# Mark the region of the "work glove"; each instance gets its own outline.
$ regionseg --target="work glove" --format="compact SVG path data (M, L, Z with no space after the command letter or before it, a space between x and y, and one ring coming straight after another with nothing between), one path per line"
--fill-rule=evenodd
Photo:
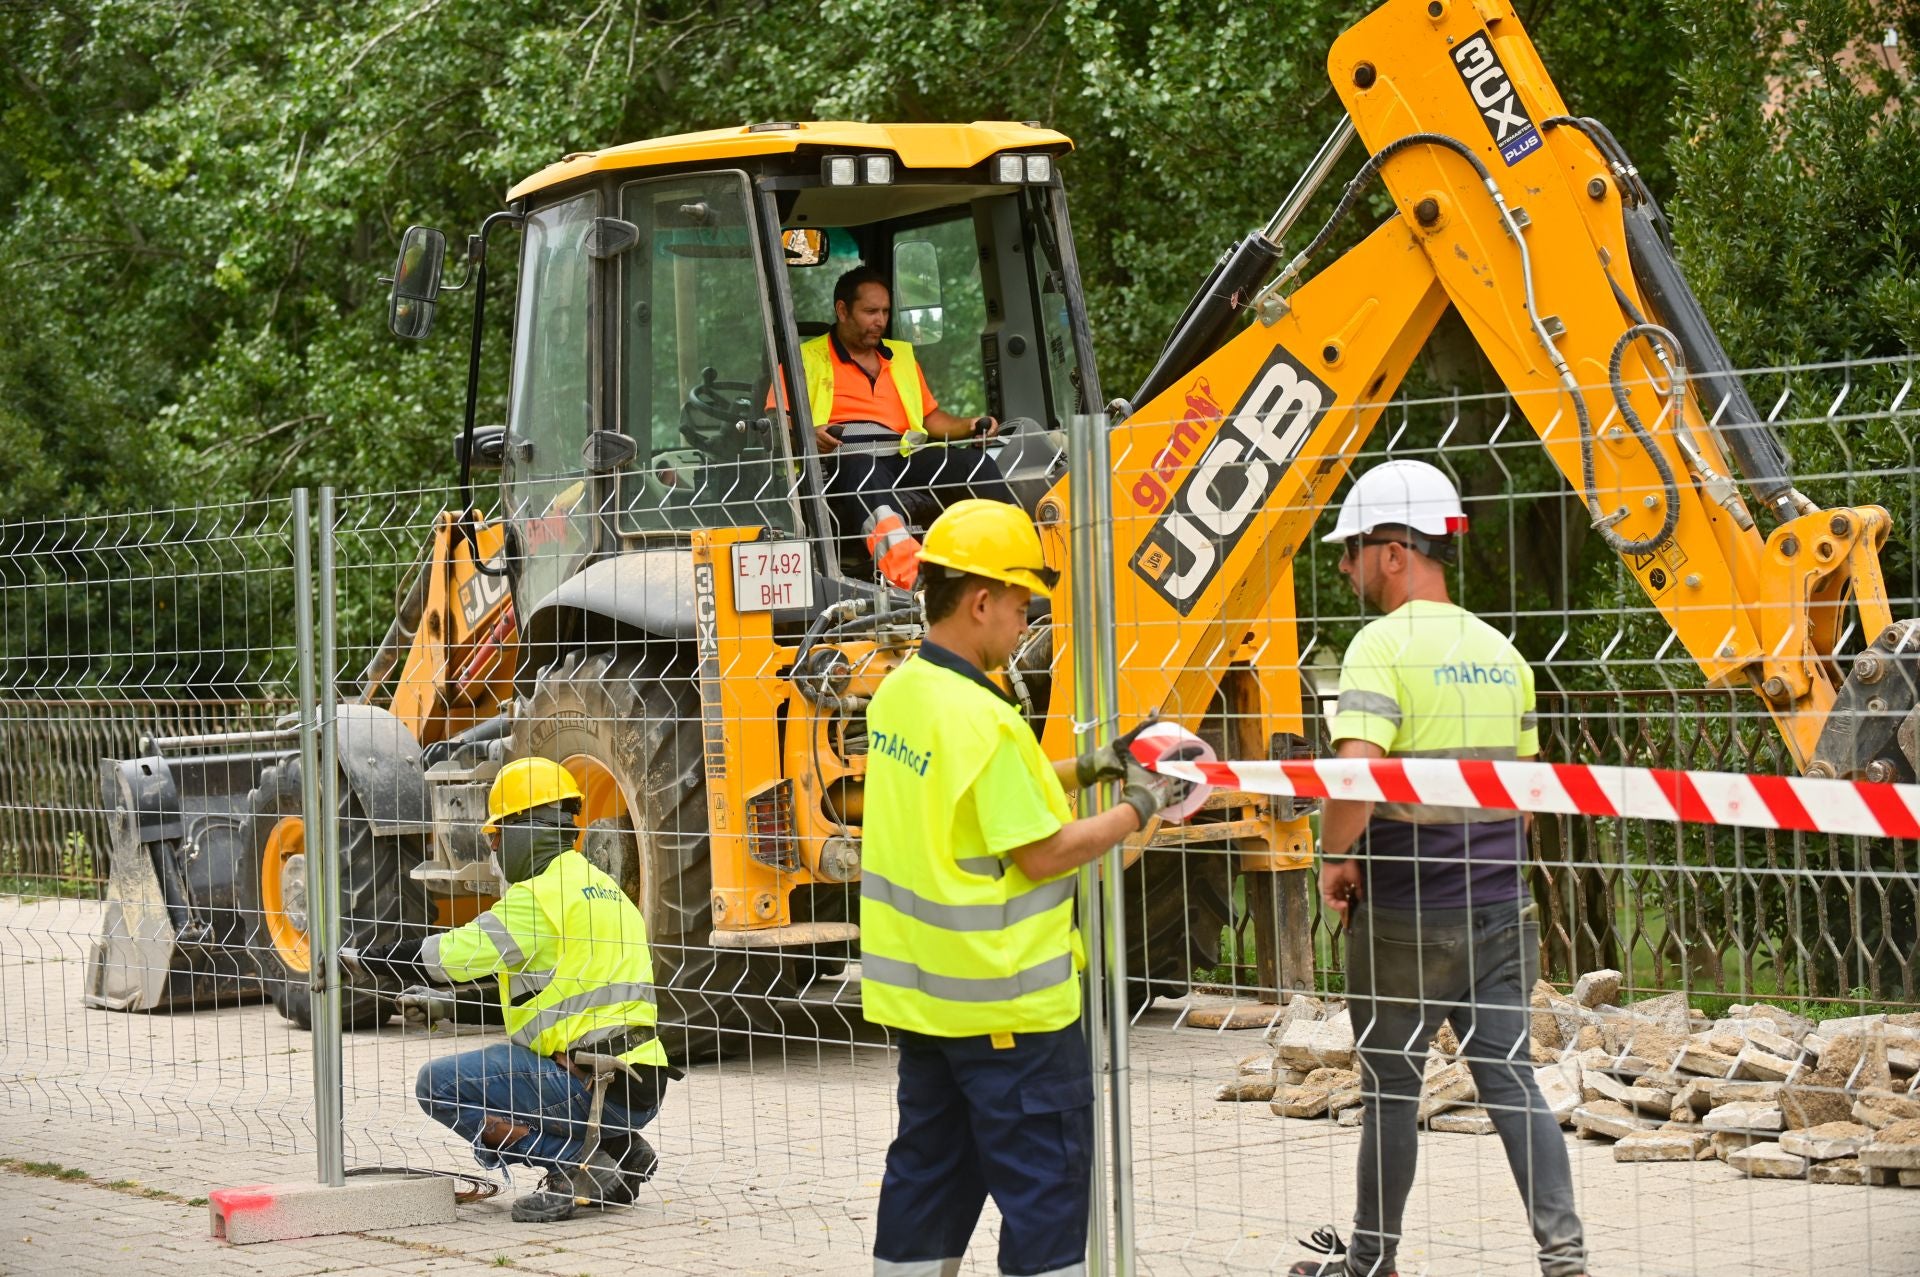
M422 985L413 985L403 990L396 1001L404 1022L410 1028L428 1030L439 1020L452 1018L455 1013L456 995L452 989Z
M1140 826L1143 830L1153 817L1165 807L1179 803L1191 793L1194 784L1185 780L1151 771L1135 760L1130 753L1125 753L1126 775L1121 797L1122 803L1133 807L1139 817ZM1177 747L1165 757L1176 760L1187 760L1200 757L1203 747L1197 742Z
M1080 787L1084 788L1100 781L1126 779L1131 758L1130 749L1133 740L1145 729L1158 721L1157 716L1150 715L1108 744L1082 753L1076 759L1076 778Z

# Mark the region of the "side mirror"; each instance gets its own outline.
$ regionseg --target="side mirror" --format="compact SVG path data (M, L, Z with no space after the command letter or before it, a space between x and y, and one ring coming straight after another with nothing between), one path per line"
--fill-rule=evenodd
M781 235L786 267L810 267L824 264L830 256L830 249L827 237L823 231L811 228L783 230Z
M438 294L441 290L446 248L445 236L435 228L411 225L404 233L392 277L388 326L395 336L412 340L424 339L432 329Z
M498 470L503 467L506 447L506 427L502 425L476 426L473 432L473 448L470 468L474 470ZM454 465L457 471L467 459L466 435L463 430L453 436Z

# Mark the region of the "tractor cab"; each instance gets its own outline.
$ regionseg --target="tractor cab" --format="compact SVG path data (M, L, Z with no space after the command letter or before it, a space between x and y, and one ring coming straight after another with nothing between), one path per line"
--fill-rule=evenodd
M864 263L892 281L891 338L911 343L938 404L955 415L992 415L1013 427L985 446L1029 510L1064 469L1061 441L1067 416L1099 404L1056 159L1072 146L1063 135L1027 124L916 125L773 123L664 138L567 157L516 186L490 226L519 230L511 376L506 428L462 449L464 458L498 458L510 580L527 638L554 637L608 606L582 574L627 581L678 576L660 554L679 560L697 529L756 529L759 540L805 543L811 605L775 620L803 626L820 604L873 590L873 564L859 554L859 528L837 528L823 496L835 463L817 448L799 346L833 327L835 280ZM438 269L429 231L410 230L396 274L395 332L419 336L439 288L416 262ZM922 526L939 512L927 499L903 500L909 522ZM665 616L619 618L655 633ZM470 253L484 263L486 236L474 237ZM613 566L635 556L653 566Z

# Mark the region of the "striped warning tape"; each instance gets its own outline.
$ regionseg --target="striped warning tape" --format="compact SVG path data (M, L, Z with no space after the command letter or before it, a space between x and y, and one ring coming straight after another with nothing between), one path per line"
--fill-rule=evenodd
M1324 759L1318 760L1194 762L1160 761L1155 769L1186 780L1266 795L1360 800L1714 824L1755 828L1920 839L1920 785L1537 762L1430 759Z

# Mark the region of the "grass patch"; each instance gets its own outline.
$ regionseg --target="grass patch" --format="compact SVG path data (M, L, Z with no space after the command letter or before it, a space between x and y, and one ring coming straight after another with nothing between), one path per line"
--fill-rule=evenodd
M70 1181L89 1179L88 1173L78 1168L66 1167L58 1163L10 1158L0 1158L0 1168L26 1175Z

